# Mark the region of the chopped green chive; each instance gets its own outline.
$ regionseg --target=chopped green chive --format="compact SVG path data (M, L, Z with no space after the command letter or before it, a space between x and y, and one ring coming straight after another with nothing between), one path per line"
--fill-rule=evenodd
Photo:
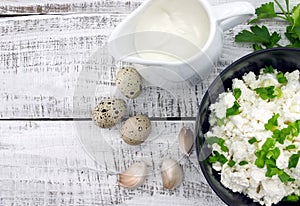
M278 176L280 180L284 183L295 181L295 179L290 177L290 175L288 175L285 171L281 170L278 172Z
M268 130L274 131L278 125L278 120L279 114L275 114L270 118L272 119L269 119L267 124L264 125L265 129Z
M267 138L267 139L263 145L262 144L262 149L265 151L267 151L274 147L276 143L275 139L271 138Z
M232 107L231 107L226 110L226 117L233 116L233 115L237 115L241 112L239 110L240 106L237 101L235 101Z
M293 195L289 195L283 199L285 200L283 201L296 202L299 200L299 196L294 194Z
M259 168L263 168L265 166L265 162L264 158L257 158L255 162L255 165Z
M278 158L280 154L280 149L277 147L272 150L269 150L266 155L266 158L270 159L271 158L276 159L274 160L278 159Z
M293 140L293 137L297 137L299 135L300 131L300 121L298 120L297 120L294 122L289 124L288 127L284 128L280 130L279 129L275 129L273 132L272 138L277 139L275 140L281 144L284 144L285 139L287 139L291 141Z
M220 152L214 151L213 152L214 155L211 155L208 160L209 163L213 163L220 162L222 164L224 164L228 161L224 155L219 153Z
M290 156L288 166L289 170L291 168L296 168L299 161L300 156L300 152L296 153L298 154L294 154Z
M249 144L253 144L258 141L257 140L254 136L253 138L252 138L249 140L248 141Z
M233 94L236 100L240 98L241 94L241 89L237 88L236 88L233 90Z
M266 177L271 177L278 174L279 170L277 167L267 167Z
M234 160L230 160L228 163L229 168L230 167L233 167L236 163Z
M221 138L213 136L214 137L211 137L207 138L207 143L211 145L216 144L218 144L223 152L228 152L228 149L225 145L225 140Z
M248 164L248 162L246 161L242 161L238 163L240 164L238 165L243 166Z
M281 144L284 144L284 139L285 141L286 137L289 133L286 133L286 130L281 130L275 129L273 132L272 138L276 139L275 140Z
M262 87L254 89L254 90L260 97L261 98L264 100L273 99L277 96L275 92L275 86L270 86L268 87Z
M286 84L288 81L286 77L285 77L283 72L278 72L276 76L279 83L284 84Z
M289 145L284 149L288 150L291 150L296 148L296 145L292 144L290 145Z
M223 152L228 152L228 149L225 145L225 140L220 138L218 142L218 144Z

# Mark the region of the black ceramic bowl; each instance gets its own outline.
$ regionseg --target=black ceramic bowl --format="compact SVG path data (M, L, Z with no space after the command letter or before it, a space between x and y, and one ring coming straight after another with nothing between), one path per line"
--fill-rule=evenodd
M210 126L208 119L210 112L208 108L211 104L215 102L219 94L232 87L232 79L237 78L241 79L244 74L252 71L256 74L259 74L259 70L264 67L272 65L277 70L285 72L289 71L290 72L296 69L300 70L300 49L277 48L275 49L271 49L255 52L241 58L223 70L210 86L203 98L199 108L198 115L196 122L196 146L199 164L204 175L209 184L215 192L227 205L234 206L260 206L260 204L252 201L251 199L242 194L233 192L222 185L220 181L220 176L217 172L213 170L207 159L211 151L207 146L205 141L204 134L209 130ZM282 201L275 206L300 206L300 201L296 202L284 202Z

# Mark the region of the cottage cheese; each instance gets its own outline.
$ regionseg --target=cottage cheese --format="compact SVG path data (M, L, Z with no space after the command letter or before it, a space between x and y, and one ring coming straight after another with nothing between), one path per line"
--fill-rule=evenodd
M232 83L232 91L228 91L220 94L218 100L210 106L211 113L209 120L211 127L209 131L205 134L206 138L215 137L221 138L225 141L224 145L229 149L226 151L222 150L220 144L211 144L212 150L224 155L228 161L231 160L235 162L235 166L229 166L228 162L223 164L219 162L212 163L212 167L221 174L221 184L235 192L243 193L262 205L270 206L279 202L285 197L292 195L300 195L300 161L296 168L288 168L289 158L300 150L300 135L290 140L286 139L282 145L277 141L275 146L279 148L280 154L276 161L276 166L280 169L284 170L290 177L296 180L283 183L277 174L270 177L266 176L267 169L265 164L264 168L259 168L255 163L257 156L254 154L260 149L267 139L272 137L273 131L266 130L265 126L274 114L279 114L278 121L278 129L286 128L290 123L300 119L300 91L299 70L292 72L283 74L288 81L285 85L279 82L276 76L277 70L272 73L265 73L261 70L260 75L256 76L252 71L242 77L242 79L234 79ZM263 100L255 91L256 88L274 86L282 91L282 94L273 99ZM226 110L232 106L235 101L240 105L239 110L240 114L226 117ZM236 100L232 92L235 89L240 89L242 95ZM290 144L296 145L296 149L285 149ZM253 144L247 142L253 137L258 141ZM242 161L247 161L246 165L238 165Z

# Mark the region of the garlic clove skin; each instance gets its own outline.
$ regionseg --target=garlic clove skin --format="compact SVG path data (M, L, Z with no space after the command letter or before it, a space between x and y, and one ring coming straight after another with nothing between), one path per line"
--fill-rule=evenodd
M180 130L178 137L179 146L180 150L184 155L189 156L192 150L194 143L194 136L193 132L190 128L184 127Z
M130 189L135 189L140 186L144 183L147 175L147 166L145 162L136 162L130 166L123 172L120 174L119 175L118 181L121 186Z
M176 161L172 159L164 159L161 166L162 174L161 172L162 177L163 187L166 189L172 190L179 186L183 180L183 170L180 164Z

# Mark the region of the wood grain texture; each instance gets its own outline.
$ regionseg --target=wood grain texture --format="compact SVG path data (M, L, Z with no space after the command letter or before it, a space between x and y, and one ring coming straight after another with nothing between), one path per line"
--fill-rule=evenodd
M13 205L17 204L30 205L112 205L120 204L125 205L178 205L194 205L198 202L210 206L223 205L209 187L199 171L199 167L195 163L196 157L194 152L190 160L183 158L176 146L178 130L183 123L153 122L153 128L160 129L164 128L164 132L156 139L150 140L141 147L134 147L120 144L120 138L109 142L112 147L106 147L99 145L103 134L115 131L104 131L95 127L92 122L87 121L69 122L61 121L57 122L49 121L1 121L0 128L0 205ZM141 159L148 164L149 174L144 185L133 191L121 188L117 183L117 173L123 170L132 163ZM171 156L179 161L184 168L185 178L181 186L173 191L163 190L160 174L160 161L166 156ZM101 146L96 149L101 156L89 156L83 148L88 145ZM93 141L86 140L87 135L95 135ZM153 146L159 142L160 148L154 149ZM147 146L153 149L152 153L144 148ZM192 126L192 123L185 123L186 126ZM167 128L165 124L171 124ZM90 149L86 150L92 154ZM149 203L142 200L149 200ZM155 131L152 135L156 135Z
M28 0L17 1L13 0L4 0L0 2L0 13L4 15L19 14L47 14L51 13L55 14L60 13L73 13L92 12L101 13L105 12L112 13L126 13L130 12L140 5L144 0L115 0L113 1L101 0L51 0L44 1L34 0L36 1ZM256 7L263 3L269 2L272 0L244 0L251 3ZM237 0L212 0L210 2L213 6L221 3L226 3L235 1ZM290 0L292 6L297 5L297 0ZM279 1L284 5L284 0Z

